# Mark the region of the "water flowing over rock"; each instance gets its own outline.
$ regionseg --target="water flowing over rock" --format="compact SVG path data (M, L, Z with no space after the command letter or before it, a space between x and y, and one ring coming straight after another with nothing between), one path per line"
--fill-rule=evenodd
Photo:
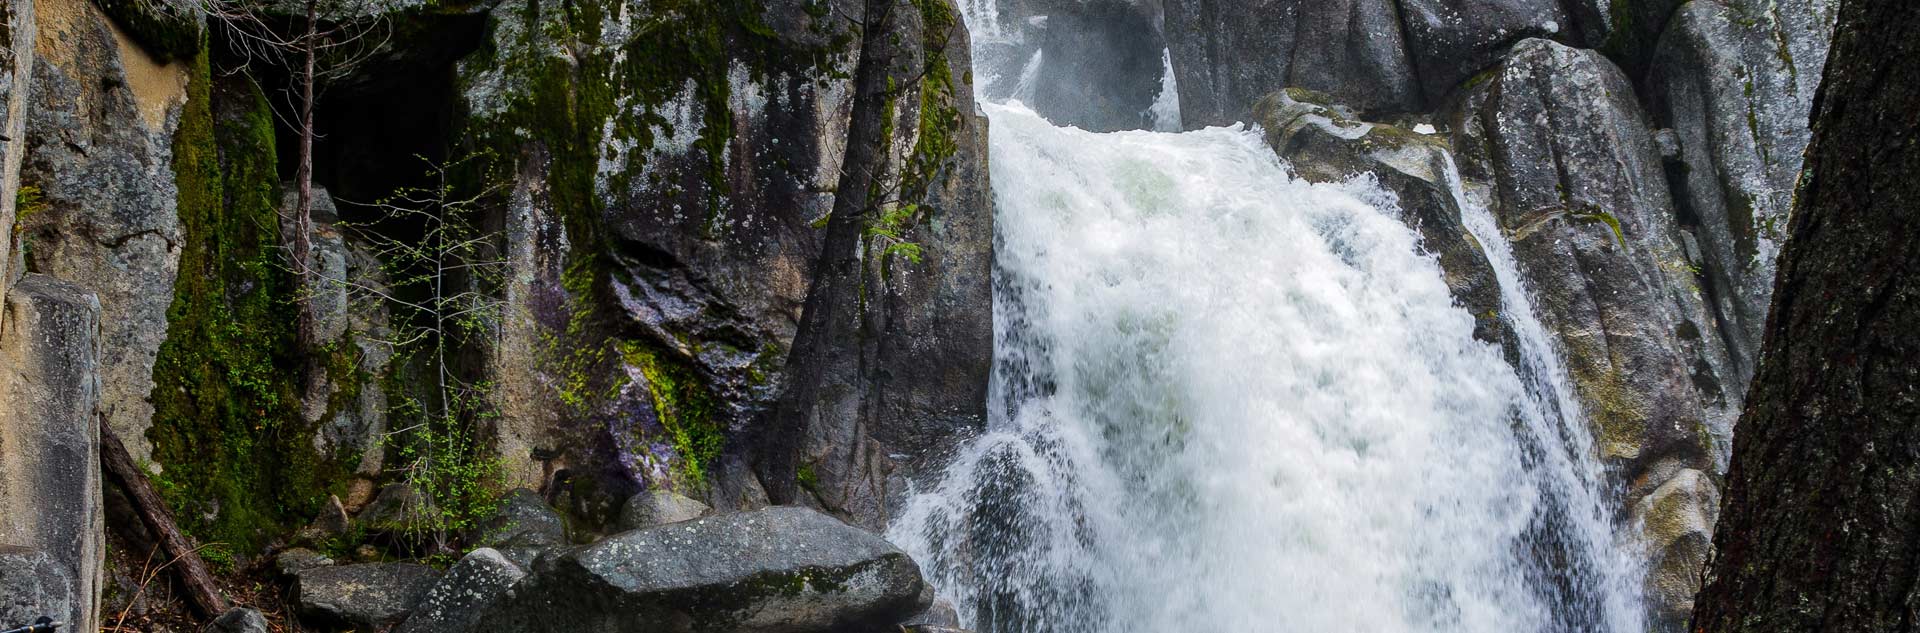
M1705 299L1700 268L1677 225L1647 121L1624 75L1601 55L1541 40L1521 42L1488 82L1467 94L1455 127L1466 177L1495 184L1489 202L1539 303L1543 323L1557 336L1575 392L1596 436L1596 449L1617 471L1629 507L1685 469L1713 470L1726 449L1739 386ZM1652 551L1668 551L1691 533L1651 530ZM1654 593L1662 600L1679 599L1686 592L1663 586ZM1691 500L1703 504L1711 499L1712 482L1698 481L1710 491Z
M1497 347L1474 339L1474 317L1456 306L1439 266L1400 217L1394 196L1367 178L1315 185L1289 175L1264 137L1244 129L1220 128L1178 135L1135 133L1099 135L1051 126L1025 110L992 107L994 176L1001 207L1000 372L990 430L960 453L945 478L909 502L889 534L924 562L936 586L959 606L964 624L982 630L1257 630L1283 620L1307 630L1537 630L1577 621L1617 631L1638 631L1637 578L1613 544L1613 529L1583 473L1523 459L1529 441L1555 447L1561 437L1525 435L1551 427ZM1568 562L1552 567L1521 552L1551 548Z
M744 633L855 631L888 627L926 609L930 598L913 559L877 536L810 509L780 507L728 514L623 533L547 561L511 589L511 593L483 612L470 632L517 633L559 630L731 631Z

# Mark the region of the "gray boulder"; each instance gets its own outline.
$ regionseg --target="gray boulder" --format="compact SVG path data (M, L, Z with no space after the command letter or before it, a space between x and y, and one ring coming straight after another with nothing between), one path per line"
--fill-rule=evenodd
M299 573L293 585L292 600L300 617L322 625L355 627L367 631L382 630L399 622L416 606L440 574L431 568L423 565L402 563L367 563L309 569Z
M255 609L243 607L235 607L215 619L204 628L204 633L269 633L271 629L265 617Z
M307 570L335 565L334 559L313 550L305 548L290 548L274 556L274 569L283 576L294 577Z
M104 513L99 446L100 367L96 358L101 307L95 296L79 287L32 273L13 285L0 308L0 449L0 508L0 544L24 547L49 558L66 585L57 592L72 599L67 611L51 614L79 630L96 630L95 610L104 580Z
M699 518L711 512L711 508L700 502L665 489L653 489L633 496L623 505L617 527L620 532Z
M891 626L927 609L931 597L914 561L880 537L808 508L779 507L729 514L624 533L546 561L480 617L485 626L468 630L509 633L561 630L596 631L637 630L655 631L820 632Z
M1827 0L1728 0L1690 2L1680 8L1659 44L1646 82L1651 110L1660 124L1673 130L1679 142L1680 162L1673 184L1678 204L1698 235L1710 295L1735 365L1728 386L1739 395L1752 375L1772 296L1776 258L1783 241L1806 146L1811 138L1808 119L1821 76L1838 2Z
M31 623L42 616L67 623L92 621L69 619L92 610L91 603L84 599L77 599L73 591L76 585L68 567L56 558L43 550L0 544L0 626L14 627ZM72 626L70 630L94 630Z
M353 359L352 371L341 377L316 365L301 393L301 409L306 421L316 429L316 449L334 460L357 456L359 462L347 464L359 475L373 477L382 474L388 401L381 381L362 378L383 375L391 362L393 351L386 296L390 291L383 265L367 246L349 238L340 228L337 204L325 188L313 188L310 269L314 274L313 287L304 307L312 316L316 344ZM297 191L293 183L281 184L281 234L292 234ZM343 391L353 394L350 401L336 402ZM316 358L311 362L324 363L328 359Z
M1245 120L1250 105L1271 92L1291 87L1305 88L1330 95L1332 99L1365 112L1418 112L1424 104L1395 3L1391 0L1165 0L1164 9L1165 34L1179 88L1183 123L1189 130Z
M470 629L484 608L503 595L506 590L527 574L495 549L481 548L472 551L429 588L412 613L398 629L396 633L454 633Z
M1351 111L1328 102L1328 96L1301 89L1292 89L1270 95L1255 106L1255 118L1266 132L1266 140L1300 177L1312 182L1341 182L1367 174L1397 198L1404 221L1422 235L1422 246L1437 257L1456 302L1475 317L1477 338L1512 349L1500 314L1502 306L1499 283L1483 250L1462 223L1461 203L1449 179L1455 170L1444 137L1425 135L1394 126L1359 121Z
M510 491L501 502L494 515L480 524L475 539L478 546L500 550L506 558L523 568L531 568L535 560L544 552L563 547L569 544L566 520L554 510L534 491L522 488Z

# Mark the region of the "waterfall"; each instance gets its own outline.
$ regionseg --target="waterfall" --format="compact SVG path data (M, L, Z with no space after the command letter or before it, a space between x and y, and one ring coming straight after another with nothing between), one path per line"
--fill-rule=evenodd
M1155 131L1168 132L1178 132L1184 129L1180 111L1177 82L1171 60L1171 51L1163 49L1163 72L1159 92L1149 110L1149 114Z
M982 633L1246 631L1428 632L1641 631L1636 571L1614 536L1591 447L1555 352L1536 318L1493 216L1454 182L1466 221L1494 261L1523 366L1510 366L1498 347L1473 339L1473 318L1454 304L1439 267L1403 221L1394 197L1364 177L1340 185L1297 180L1254 130L1239 126L1180 133L1136 131L1100 134L1053 126L1017 102L981 105L988 116L998 238L995 288L996 358L986 432L959 449L942 475L909 494L887 537L914 555L941 595L957 604L966 625Z

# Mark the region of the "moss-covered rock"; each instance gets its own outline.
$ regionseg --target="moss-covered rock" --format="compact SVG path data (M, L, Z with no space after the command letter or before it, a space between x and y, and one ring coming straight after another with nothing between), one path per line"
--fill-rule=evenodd
M854 36L837 16L859 12L859 2L773 2L503 4L494 10L483 49L462 63L463 103L470 142L512 162L513 181L502 210L509 245L508 320L491 364L503 416L494 438L517 484L540 487L552 473L565 469L577 489L618 501L648 485L712 495L722 508L751 502L751 474L740 468L755 418L774 397L819 246L817 223L830 209L849 109ZM890 241L874 240L875 284L915 283L916 292L966 293L981 317L946 315L915 327L938 328L964 323L962 366L983 386L991 331L987 321L990 250L981 129L972 108L964 30L947 0L902 0L901 38L913 42L897 68L885 179ZM916 302L881 309L933 312L932 304ZM943 410L976 411L979 405L955 403Z
M190 84L190 96L174 141L174 170L181 199L181 269L167 321L167 339L156 359L152 440L157 483L189 533L203 541L227 543L244 554L306 522L330 492L340 492L340 479L351 467L316 453L313 428L301 415L297 378L303 371L287 312L293 305L291 278L280 260L273 120L265 98L245 77L213 78L202 55Z

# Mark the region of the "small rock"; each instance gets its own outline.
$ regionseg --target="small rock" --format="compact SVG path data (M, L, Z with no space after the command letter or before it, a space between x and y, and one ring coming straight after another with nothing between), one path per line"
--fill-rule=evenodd
M505 496L494 516L481 524L475 544L500 550L505 557L524 569L530 568L542 552L568 545L566 521L535 492L527 489L515 489Z
M910 625L902 625L901 629L907 633L973 633L970 631L953 627L931 625Z
M328 502L324 504L318 516L306 527L299 532L299 539L316 542L346 533L351 525L351 518L338 496L330 496Z
M375 487L372 481L364 478L355 478L349 485L347 498L343 500L344 508L351 513L359 513L370 503L374 496Z
M270 629L268 623L262 614L255 609L243 607L236 607L229 610L209 624L204 630L205 633L268 633Z
M368 630L380 630L398 622L409 613L440 575L425 565L398 563L370 563L310 569L297 575L293 590L293 600L301 617L325 624L353 626Z
M621 532L700 518L711 512L710 506L666 489L654 489L634 495L623 505L616 528Z
M428 525L428 500L409 484L397 483L388 485L381 489L377 497L367 505L358 518L359 524L371 530L382 532L402 532L411 527Z
M526 573L496 550L489 548L479 548L467 555L430 588L414 611L397 631L401 633L456 633L467 630L479 616L480 610L497 599Z
M902 625L911 629L915 627L942 627L956 630L960 625L957 609L952 602L944 599L936 599L928 610L902 623Z
M310 569L333 566L336 562L329 557L307 548L290 548L275 556L274 563L275 570L283 576L292 577Z

